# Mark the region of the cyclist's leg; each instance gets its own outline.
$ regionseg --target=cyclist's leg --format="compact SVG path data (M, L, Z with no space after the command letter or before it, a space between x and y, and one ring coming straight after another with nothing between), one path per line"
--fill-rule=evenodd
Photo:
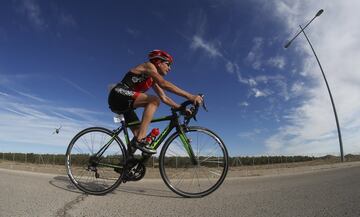
M144 138L145 138L148 127L152 119L155 112L159 106L160 105L160 101L159 97L142 93L140 93L136 98L133 104L133 107L136 108L140 107L144 107L144 111L138 133L138 138L137 136L138 141L139 141Z
M139 119L137 115L133 109L131 110L130 110L124 113L124 116L127 123L129 123L139 121ZM130 127L130 129L132 132L135 138L136 136L137 138L139 131L140 127L138 126L134 126Z
M135 138L136 137L137 139L138 136L140 127L138 126L132 126L134 127L130 127L130 129L132 132Z

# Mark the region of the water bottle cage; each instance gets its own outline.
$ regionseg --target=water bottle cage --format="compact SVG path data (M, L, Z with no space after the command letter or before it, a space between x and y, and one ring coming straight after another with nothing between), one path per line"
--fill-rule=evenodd
M146 136L145 140L148 144L152 144L152 143L155 139L160 133L158 128L156 128L152 129L152 131Z

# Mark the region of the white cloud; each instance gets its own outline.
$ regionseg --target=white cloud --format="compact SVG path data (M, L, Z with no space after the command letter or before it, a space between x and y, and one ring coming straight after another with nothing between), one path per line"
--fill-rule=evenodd
M206 41L199 36L195 35L192 39L191 44L191 48L195 50L200 49L204 51L212 58L216 57L221 60L225 61L225 68L228 73L236 74L239 82L249 86L249 97L253 97L257 98L270 96L275 92L285 100L289 100L291 96L288 92L288 86L285 81L285 77L280 75L271 76L267 75L261 75L253 77L244 77L240 71L240 68L238 64L230 60L213 45L213 44ZM257 37L253 39L254 44L251 50L248 54L245 60L252 64L254 69L260 69L263 63L262 56L263 58L262 50L263 42L263 38ZM276 56L268 61L268 63L275 67L282 68L285 66L285 58L280 56ZM273 83L280 90L274 91L270 90L269 87L260 89L258 86L261 84L268 84L269 82Z
M54 25L54 21L58 26L77 28L78 24L73 15L72 15L61 10L55 2L50 2L50 12L52 13L44 13L44 9L49 9L45 7L49 5L43 5L49 3L48 1L30 0L18 0L14 1L14 5L16 12L25 17L32 28L42 31L46 30L50 26ZM56 34L60 39L63 35L63 32L56 32ZM1 28L0 30L0 40L1 38Z
M70 14L61 13L59 17L59 23L62 25L72 27L77 27L77 23L72 15Z
M244 139L252 139L263 132L263 129L255 129L252 131L246 132L242 132L238 134L238 136Z
M255 87L260 83L267 83L268 80L273 80L273 77L270 76L246 77L243 76L240 69L239 64L234 61L229 59L225 54L221 52L219 47L215 45L216 44L205 40L202 36L205 32L207 25L207 17L202 10L198 15L194 16L189 16L191 17L189 25L193 27L195 21L196 34L190 39L190 48L194 50L201 50L205 52L210 58L216 58L224 61L226 71L232 74L236 74L238 81L242 84L248 85L250 88L251 96L262 97L270 95L271 91L267 90L265 91L261 91ZM254 69L260 69L263 64L262 56L263 57L262 49L264 42L263 38L259 37L255 37L253 40L253 45L250 51L245 59ZM277 67L283 67L279 56L276 63L276 60L270 61L277 65Z
M271 95L271 91L269 90L260 90L257 88L253 88L251 89L255 98L262 97L266 97L270 95Z
M24 93L20 91L16 91L18 94L26 97L37 101L40 102L46 102L46 100L34 95L26 93Z
M214 45L208 42L207 42L200 37L195 35L192 39L191 46L192 49L196 50L200 48L206 52L210 57L221 57L223 56Z
M227 62L226 63L225 67L228 72L233 74L234 73L236 74L239 82L243 84L245 84L251 86L256 86L256 81L252 78L246 79L248 78L244 78L240 71L240 68L238 64L230 61L225 58L223 59Z
M253 40L253 46L245 59L245 61L246 61L252 65L253 69L260 70L263 63L262 58L263 57L262 48L263 42L263 38L259 37L255 37Z
M42 13L39 4L34 0L22 0L20 8L18 8L19 11L27 16L28 19L32 26L37 29L42 30L46 27L46 24L44 18L42 17Z
M187 24L186 25L191 29L195 30L195 35L199 36L203 36L205 33L208 25L207 16L206 12L204 10L200 9L201 10L195 10L190 12L188 16Z
M294 96L298 96L300 95L304 92L305 84L306 83L299 81L297 81L292 85L291 90L292 94L296 95Z
M225 67L226 71L233 74L235 73L237 76L238 80L240 83L248 85L252 87L257 85L255 84L257 84L254 78L244 78L240 71L240 68L238 64L230 60L223 55L212 43L206 41L200 37L195 35L192 39L191 44L191 48L194 50L201 49L207 53L211 58L213 58L217 57L225 62Z
M280 68L278 69L282 69L284 68L286 64L285 57L281 56L277 56L273 57L268 60L268 64L273 67Z
M226 63L226 70L231 73L233 73L237 71L238 70L238 66L235 64L229 61Z
M291 97L288 91L288 85L285 81L285 79L277 79L275 82L276 86L277 84L278 90L278 95L279 95L286 101L288 101Z
M360 126L360 62L360 43L358 39L360 35L360 21L358 13L360 9L360 1L355 0L341 1L327 1L323 0L317 1L301 1L280 0L282 1L271 2L273 10L278 18L283 21L290 38L298 29L298 25L306 23L316 14L317 10L323 8L325 12L313 22L306 31L318 55L327 77L335 102L341 126L345 153L360 151L360 136L359 132ZM300 154L319 153L339 153L339 145L334 115L325 84L318 65L303 35L299 35L290 48L308 55L302 60L303 68L298 70L312 80L312 84L294 83L291 88L293 94L303 94L306 98L298 108L292 110L286 117L288 119L287 124L282 126L277 133L269 138L266 143L270 153L296 153Z
M248 107L250 104L247 102L245 101L238 104L240 107Z
M9 94L2 92L0 92L0 95L8 97L9 95Z
M64 81L71 86L83 93L91 97L96 98L95 95L86 90L74 82L69 80L65 78L62 78L63 82Z
M250 96L254 96L255 98L262 97L266 97L275 93L280 96L286 101L293 97L289 94L288 90L288 86L286 82L286 78L284 76L280 75L269 76L265 75L259 75L259 76L248 78L250 79L243 79L243 83L249 85L251 92ZM269 87L263 90L259 90L260 86L266 85L267 84L272 84L276 86L276 91L272 90L269 89Z
M110 126L98 117L104 117L104 114L97 112L80 108L63 107L51 104L51 102L38 101L38 99L22 95L15 96L8 93L2 93L0 96L0 119L4 124L0 124L0 149L7 145L6 150L19 150L15 147L11 147L8 145L17 146L28 146L29 150L36 147L43 147L43 153L53 152L52 147L63 147L64 152L67 145L73 136L83 128L96 125L108 127ZM53 136L54 129L59 127L61 125L62 127L61 133ZM24 97L28 98L24 104Z
M249 86L249 96L257 98L262 97L266 97L270 95L274 92L279 92L279 95L283 97L286 101L290 99L290 95L288 94L287 85L283 76L276 75L276 76L263 75L254 77L255 76L243 76L240 69L239 64L234 61L229 59L226 54L221 52L221 47L214 45L216 44L205 40L200 36L205 34L205 30L207 25L206 18L202 12L202 14L198 20L199 22L197 30L198 33L193 36L190 40L191 42L190 47L194 50L201 50L207 54L211 58L216 58L220 60L224 61L226 71L237 76L239 82ZM284 68L286 64L284 57L278 55L268 60L267 61L263 59L263 53L264 39L260 37L253 38L253 43L252 47L244 60L251 65L253 69L260 70L263 65L270 65L277 68ZM269 90L269 85L265 91L265 87L261 87L262 91L258 85L262 84L266 84L269 82L275 83L273 84L281 90L277 91L273 91Z
M104 117L108 114L85 109L59 105L58 103L50 100L46 100L30 91L24 92L16 89L16 84L25 79L27 83L35 75L23 75L19 74L5 75L0 74L1 78L6 81L0 86L4 87L4 91L0 91L0 119L4 124L0 125L0 151L15 151L24 150L20 147L28 147L25 151L42 151L43 153L56 152L56 150L65 150L67 145L73 136L83 128L91 126L102 126L109 127ZM60 134L53 135L54 129L60 126L63 126Z

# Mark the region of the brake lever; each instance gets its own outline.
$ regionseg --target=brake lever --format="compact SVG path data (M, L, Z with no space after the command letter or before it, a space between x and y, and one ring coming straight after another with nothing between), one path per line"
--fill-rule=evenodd
M205 101L203 99L203 105L202 106L205 111L208 112L208 110L205 104Z
M200 94L202 93L198 94L201 98L202 97L203 100L202 105L203 108L207 113L208 111L205 103L204 94Z
M198 108L201 106L199 105L194 105L194 106L191 110L192 114L196 114L194 115L188 119L189 121L192 117L196 122L197 120L196 115L198 111ZM206 112L208 112L207 108L205 104L204 98L204 94L199 93L198 95L203 98L202 106ZM192 102L188 100L188 101L183 102L181 105L181 107L185 108L188 105L192 103Z

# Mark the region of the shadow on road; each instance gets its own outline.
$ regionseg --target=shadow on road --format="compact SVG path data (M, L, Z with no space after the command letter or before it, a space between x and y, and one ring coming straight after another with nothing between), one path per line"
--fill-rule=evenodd
M124 193L135 194L144 196L168 198L182 198L171 191L169 190L164 190L164 189L160 187L138 186L134 186L135 183L125 184L123 183L113 191L107 194L114 194L124 192ZM84 194L83 192L79 190L71 183L70 179L66 176L55 176L50 182L49 180L49 184L57 188L67 191L80 194ZM143 185L148 185L145 183L140 183Z
M54 180L49 181L49 184L57 188L71 192L83 194L83 192L79 190L71 183L70 179L66 176L57 176L52 179Z
M126 186L126 184L124 185L122 185L117 188L116 191L124 192L132 194L142 195L143 196L155 197L170 198L182 198L171 191L169 190L159 189L159 187L131 186Z

